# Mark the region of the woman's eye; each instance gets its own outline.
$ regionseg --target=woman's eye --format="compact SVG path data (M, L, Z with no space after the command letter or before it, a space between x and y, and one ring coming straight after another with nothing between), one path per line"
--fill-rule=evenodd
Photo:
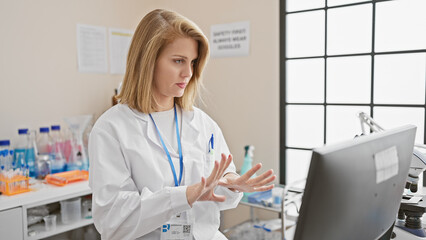
M174 61L179 64L183 63L183 60L182 59L178 59Z

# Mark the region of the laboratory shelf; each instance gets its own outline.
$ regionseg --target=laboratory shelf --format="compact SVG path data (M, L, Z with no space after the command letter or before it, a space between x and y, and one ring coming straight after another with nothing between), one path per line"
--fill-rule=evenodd
M277 208L269 207L254 203L250 203L248 202L248 198L249 197L245 196L241 199L240 203L241 205L245 205L247 206L256 208L261 209L278 213L281 213L282 209L281 208Z
M273 212L278 213L281 220L281 237L288 239L286 236L292 236L291 231L295 231L290 229L295 227L293 226L297 221L298 216L289 215L286 209L288 205L297 202L301 203L302 198L304 189L300 187L288 187L286 192L283 191L283 195L282 199L284 199L284 203L279 208L266 206L260 204L252 203L248 203L248 196L244 196L241 200L239 204L247 206L250 208L250 218L249 222L253 222L256 221L256 217L254 215L254 209L260 209ZM238 225L222 231L225 233L233 231ZM285 185L278 185L275 187L285 188ZM286 232L290 230L289 233ZM241 223L244 224L245 222Z
M59 214L57 217L57 225L55 230L46 232L45 229L44 221L32 226L27 227L27 210L35 207L54 203L69 199L91 195L91 190L89 187L88 181L77 182L68 184L62 187L51 185L39 180L32 179L32 183L29 184L33 191L12 196L0 196L0 219L14 219L15 222L3 222L4 224L0 230L0 236L5 236L5 239L15 239L19 240L40 239L58 234L89 225L94 223L92 219L82 219L76 222L67 224L62 224ZM10 229L17 228L13 231L18 231L22 233L18 235L7 232L7 229ZM35 230L35 236L30 236L27 234Z
M93 224L93 219L82 219L78 221L72 223L64 224L60 221L60 217L58 214L57 219L56 227L54 230L48 231L45 230L45 226L44 222L36 224L28 228L28 232L36 231L34 236L29 236L25 239L30 240L35 240L45 238L65 232L72 230L89 225Z
M303 191L303 189L294 187L290 188L289 187L287 194L284 198L284 204L285 206L294 201L299 200L301 199ZM261 209L278 213L281 213L283 209L281 207L275 208L277 207L270 207L259 204L254 203L250 203L248 200L248 196L244 196L241 200L239 204L244 205L254 208ZM284 185L278 185L278 187L284 188Z

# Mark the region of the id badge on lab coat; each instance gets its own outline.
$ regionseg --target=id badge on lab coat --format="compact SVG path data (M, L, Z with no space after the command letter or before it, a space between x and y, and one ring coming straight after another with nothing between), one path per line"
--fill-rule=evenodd
M183 213L179 216L175 216L171 218L168 222L162 225L161 232L161 240L192 240L193 225L189 223L186 211L185 213Z

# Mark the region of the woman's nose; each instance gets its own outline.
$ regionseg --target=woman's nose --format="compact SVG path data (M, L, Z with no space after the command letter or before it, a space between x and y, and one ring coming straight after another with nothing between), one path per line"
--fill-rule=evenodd
M182 72L183 77L190 77L188 78L192 77L193 72L193 68L192 64L186 64Z

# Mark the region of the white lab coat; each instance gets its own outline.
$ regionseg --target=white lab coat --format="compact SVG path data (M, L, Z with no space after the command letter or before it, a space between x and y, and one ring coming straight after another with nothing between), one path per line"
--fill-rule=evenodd
M160 239L160 232L159 227L166 222L174 215L187 211L189 220L193 223L193 235L196 240L213 239L227 239L218 231L220 211L236 207L242 197L242 193L235 193L224 187L217 187L215 193L227 196L227 201L220 203L207 201L203 202L195 202L191 209L186 198L186 186L175 187L172 172L166 155L159 139L154 125L149 115L130 109L127 105L118 104L107 111L98 119L91 133L89 143L90 174L89 184L93 192L93 217L96 228L101 233L102 239ZM220 153L229 154L229 150L219 127L209 116L199 109L194 107L194 111L182 111L182 122L181 137L184 167L183 179L184 185L191 185L200 181L202 176L208 177L211 172L214 164L208 157L208 141L213 133L215 140L215 160L221 160ZM177 173L179 178L179 157L177 153L170 151ZM232 162L226 172L235 172L235 167Z

